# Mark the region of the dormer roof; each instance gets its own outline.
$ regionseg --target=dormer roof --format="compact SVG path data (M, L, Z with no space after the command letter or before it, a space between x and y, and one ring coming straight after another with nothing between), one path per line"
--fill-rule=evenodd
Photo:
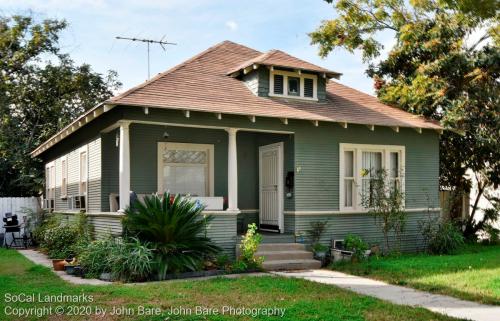
M327 78L333 78L340 79L341 73L329 70L292 56L282 51L274 49L247 60L230 70L227 74L233 76L237 76L248 68L257 67L261 65L270 67L274 67L311 72L321 74Z

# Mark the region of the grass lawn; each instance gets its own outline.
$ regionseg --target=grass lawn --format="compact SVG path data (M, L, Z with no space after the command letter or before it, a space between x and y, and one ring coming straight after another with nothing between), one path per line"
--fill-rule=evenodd
M403 285L431 292L444 294L468 300L491 304L500 305L500 246L467 245L459 254L452 255L432 256L423 254L417 255L405 255L398 257L393 257L374 259L362 263L333 265L332 269L344 272L386 281L393 284Z
M66 283L48 269L39 265L35 265L16 251L0 249L0 316L0 320L19 319L39 319L36 317L22 318L5 315L6 309L50 306L54 309L60 303L6 303L7 295L12 299L12 294L34 294L38 296L65 294L77 295L83 293L94 298L92 303L76 304L85 307L76 314L85 314L86 307L99 307L108 309L108 314L103 318L91 316L70 317L66 315L45 317L45 319L56 320L78 319L85 320L120 320L124 319L145 320L324 320L332 321L337 320L455 320L423 309L399 306L387 303L370 297L362 296L334 287L302 280L277 277L244 277L236 279L219 278L202 281L173 281L134 285L117 284L108 286L77 286ZM224 306L255 308L264 308L277 307L286 309L283 317L250 316L238 317L231 315L214 315L204 316L196 315L196 306L200 306L222 310ZM137 316L139 304L160 309L164 312L158 316ZM110 317L112 306L131 308L135 315ZM168 313L171 307L177 308L192 309L192 314L177 316ZM75 303L64 304L67 313Z

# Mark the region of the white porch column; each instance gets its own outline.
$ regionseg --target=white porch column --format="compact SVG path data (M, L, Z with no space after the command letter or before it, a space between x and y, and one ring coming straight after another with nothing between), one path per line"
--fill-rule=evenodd
M237 202L238 200L238 186L237 163L237 148L236 137L237 129L233 128L227 128L226 130L228 133L228 207L227 211L239 211Z
M120 211L124 211L128 205L129 207L130 199L130 151L129 128L130 122L126 121L120 121L120 127L119 131L120 135L119 142L119 203Z

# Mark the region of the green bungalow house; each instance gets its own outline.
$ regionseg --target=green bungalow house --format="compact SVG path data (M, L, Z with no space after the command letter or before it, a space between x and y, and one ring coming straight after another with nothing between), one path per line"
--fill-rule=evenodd
M442 128L439 124L380 103L376 98L340 84L332 79L342 75L275 50L264 53L229 41L224 41L144 83L95 106L34 150L31 156L43 159L46 170L46 185L44 207L67 215L86 210L98 235L121 232L120 213L129 203L131 190L139 196L166 191L189 195L199 199L214 218L208 229L208 236L233 255L238 236L249 222L256 222L261 230L270 231L294 241L293 236L306 233L313 221L328 221L322 241L327 245L332 240L343 239L347 233L355 233L370 242L381 242L380 229L360 204L363 187L370 183L370 177L361 175L365 169L385 169L406 194L405 208L409 216L403 249L412 251L419 246L418 221L430 214L439 214L438 188L439 138Z

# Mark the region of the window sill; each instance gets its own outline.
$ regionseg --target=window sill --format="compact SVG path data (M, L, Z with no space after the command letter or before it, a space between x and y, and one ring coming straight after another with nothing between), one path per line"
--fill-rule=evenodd
M318 100L317 98L311 97L292 96L288 95L284 95L276 94L269 92L268 95L269 97L273 97L291 99L297 100L310 101L317 102Z

